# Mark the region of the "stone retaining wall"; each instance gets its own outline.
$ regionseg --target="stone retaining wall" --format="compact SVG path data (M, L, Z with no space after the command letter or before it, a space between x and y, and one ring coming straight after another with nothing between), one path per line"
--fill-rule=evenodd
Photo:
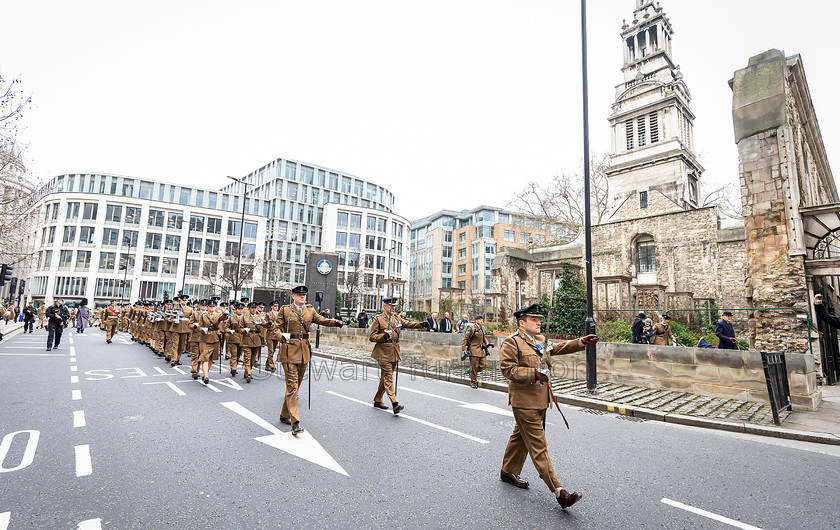
M717 397L725 397L757 402L769 402L760 353L755 351L726 350L614 343L599 343L597 347L598 379L602 382L608 381L644 387L683 391ZM461 335L405 331L401 335L400 347L403 356L422 357L425 362L448 362L460 358ZM807 354L787 353L786 359L792 404L795 409L817 410L823 396L817 384L817 375L813 357ZM321 344L372 351L368 330L349 328L321 328ZM585 379L585 356L582 352L560 358L554 362L553 371L556 376L571 379ZM492 349L491 361L498 361L498 349Z

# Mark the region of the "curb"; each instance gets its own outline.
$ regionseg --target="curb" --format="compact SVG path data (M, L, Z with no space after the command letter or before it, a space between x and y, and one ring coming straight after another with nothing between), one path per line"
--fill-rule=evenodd
M3 332L3 336L4 340L15 336L21 333L25 325L21 322L15 323L14 327L9 325L9 328L14 328Z
M555 393L555 398L560 403L595 410L604 411L637 418L675 424L785 439L832 445L840 445L840 436L832 434L787 429L726 420L718 420L663 412L651 409L629 405L622 405L577 395ZM401 366L397 370L402 373L407 373L468 386L469 380L451 374ZM327 359L367 366L378 369L378 364L371 360L313 351L311 355ZM494 382L479 382L479 387L507 393L507 385Z

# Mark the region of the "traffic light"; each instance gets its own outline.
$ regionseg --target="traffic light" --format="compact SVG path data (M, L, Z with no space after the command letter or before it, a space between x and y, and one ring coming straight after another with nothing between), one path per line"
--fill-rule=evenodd
M4 286L6 282L10 280L14 269L12 265L3 264L0 268L0 286Z
M164 290L163 293L163 298L164 300L168 300L169 298L169 294L168 290Z
M25 280L21 280L19 283L19 288L18 293L19 295L23 295L25 291L25 286L26 282Z

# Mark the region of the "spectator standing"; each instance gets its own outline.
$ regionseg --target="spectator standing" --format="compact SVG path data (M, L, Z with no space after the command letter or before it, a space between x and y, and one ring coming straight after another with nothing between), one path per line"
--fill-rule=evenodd
M368 321L368 317L364 309L362 309L360 313L357 315L357 319L358 327L361 328L367 328Z
M635 344L643 343L642 340L642 336L644 329L644 323L646 316L644 312L639 312L637 316L634 320L631 327L632 337L631 342Z
M86 306L88 306L88 300L85 298L83 298L80 303L80 307L77 312L75 322L75 326L78 333L84 333L84 330L89 327L89 325L91 314L90 309Z
M462 334L463 334L469 324L469 319L468 321L467 315L462 315L461 319L456 323L456 329L457 333Z
M657 345L668 345L667 338L670 337L672 344L675 338L670 327L670 318L667 314L660 317L660 322L653 327L653 340L652 344Z
M33 332L33 327L37 314L32 302L29 302L27 306L23 309L24 323L24 333L28 332L31 333Z
M432 313L428 319L427 318L428 327L428 331L433 332L437 332L438 330L437 313Z
M650 344L653 333L653 326L651 318L646 318L643 323L643 328L641 336L641 344Z
M48 320L48 328L47 351L58 348L63 330L70 318L70 314L67 308L65 307L63 298L56 298L53 305L48 308L45 313Z
M453 329L453 325L448 312L445 312L443 319L440 320L439 325L439 332L446 333L452 333Z
M715 334L719 340L718 349L739 349L737 345L733 327L732 325L733 315L730 311L724 311L721 320L717 322L715 329Z

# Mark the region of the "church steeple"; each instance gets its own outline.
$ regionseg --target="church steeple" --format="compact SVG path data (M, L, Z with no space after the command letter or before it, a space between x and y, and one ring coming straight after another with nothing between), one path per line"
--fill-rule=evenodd
M618 85L610 119L612 134L612 165L608 172L610 191L610 221L698 207L700 198L699 181L703 171L693 150L693 124L695 117L689 108L691 96L678 66L674 63L672 45L673 28L660 3L649 0L637 0L631 21L624 20L621 29L623 60L623 81Z

